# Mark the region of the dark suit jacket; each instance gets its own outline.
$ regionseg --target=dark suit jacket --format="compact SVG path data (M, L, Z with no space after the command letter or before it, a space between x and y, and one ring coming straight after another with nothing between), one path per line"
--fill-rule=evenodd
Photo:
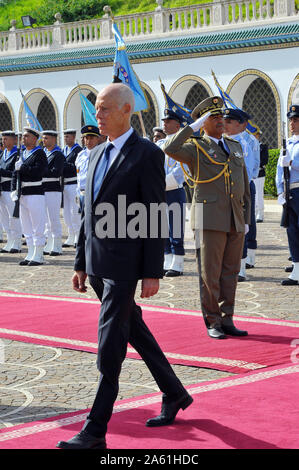
M82 220L74 267L76 271L81 270L91 275L103 278L119 280L131 280L149 278L163 278L164 240L161 236L154 238L148 237L150 228L148 218L147 236L134 239L124 233L119 236L119 219L126 216L128 206L135 203L140 203L146 208L148 217L150 204L155 203L159 204L165 202L165 186L164 153L153 143L140 137L134 131L125 143L106 175L95 201L93 201L93 184L94 174L97 164L103 153L106 144L99 145L90 153L90 157L85 190L85 206L82 216ZM106 213L102 210L106 206L110 207L108 222L112 228L115 221L115 237L98 238L97 224L102 224ZM138 212L134 215L127 216L127 223L135 218ZM115 214L115 219L111 220L113 216L113 209ZM125 207L122 207L125 200Z

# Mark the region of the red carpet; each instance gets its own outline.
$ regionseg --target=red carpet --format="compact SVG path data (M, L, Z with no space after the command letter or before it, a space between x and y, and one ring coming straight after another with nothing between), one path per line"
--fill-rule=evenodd
M299 365L288 364L283 367L274 367L261 371L251 372L225 379L193 385L188 388L194 399L194 403L184 412L180 411L174 425L160 428L147 428L144 424L148 418L159 413L161 396L157 394L117 402L108 428L107 441L108 449L297 449L299 445L299 426L298 422L299 406L298 379ZM0 449L54 449L58 440L67 440L80 430L88 410L0 430Z
M293 350L291 342L299 336L299 322L235 316L236 326L249 331L249 337L237 338L229 337L225 340L214 340L208 337L201 314L198 312L143 305L143 316L147 324L155 336L171 363L191 365L216 369L236 373L240 373L265 367L288 363ZM97 352L97 324L100 305L99 301L74 298L62 298L51 296L45 296L0 292L1 303L0 312L0 337L38 344L49 345L93 352ZM128 357L137 358L138 356L133 349L129 347L128 352Z

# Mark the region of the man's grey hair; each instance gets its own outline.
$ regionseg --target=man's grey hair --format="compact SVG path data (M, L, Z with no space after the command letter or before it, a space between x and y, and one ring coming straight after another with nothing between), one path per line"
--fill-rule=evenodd
M134 94L132 90L131 90L129 86L122 83L113 83L104 88L103 92L113 92L114 97L116 100L118 104L119 109L126 103L130 104L132 113L134 112L135 102Z

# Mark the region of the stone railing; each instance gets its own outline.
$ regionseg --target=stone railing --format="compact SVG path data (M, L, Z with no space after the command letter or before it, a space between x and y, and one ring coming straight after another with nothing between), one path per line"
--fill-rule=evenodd
M16 20L11 20L12 27L9 31L0 33L0 48L1 56L32 52L36 53L53 50L109 44L113 44L112 21L114 20L124 38L131 40L145 40L171 37L178 34L183 35L193 35L202 32L208 32L231 29L241 26L254 26L264 24L268 25L286 22L297 22L299 17L295 4L295 0L233 0L227 1L215 0L210 3L206 3L177 8L168 9L163 7L163 0L156 0L158 5L155 11L151 12L134 14L112 18L111 10L108 5L104 7L104 14L102 18L68 23L62 23L60 13L55 14L55 23L49 26L21 29L16 29Z

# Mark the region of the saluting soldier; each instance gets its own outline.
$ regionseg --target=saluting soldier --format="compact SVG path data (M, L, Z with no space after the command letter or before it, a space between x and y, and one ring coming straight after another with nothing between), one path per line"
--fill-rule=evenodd
M244 242L245 224L249 224L250 216L250 194L247 174L241 147L239 143L228 137L223 137L224 126L223 113L223 100L217 96L207 98L197 105L191 115L195 122L186 126L166 142L163 147L164 151L173 158L188 165L191 176L187 175L195 184L195 188L191 211L191 226L195 230L195 234L200 282L200 293L202 310L208 334L211 338L220 339L226 338L226 335L241 336L247 335L247 331L240 330L235 327L233 320L236 286ZM202 128L205 133L200 137L194 137L192 133L197 132Z
M39 131L29 127L24 127L23 140L25 149L15 164L15 171L13 172L12 187L12 199L16 201L17 193L17 180L19 175L20 185L20 217L22 229L28 249L28 253L24 260L20 262L20 265L27 265L34 266L43 264L43 251L45 243L45 237L44 233L45 229L46 213L43 179L48 167L47 158L44 152L38 143L40 136Z
M62 254L62 228L60 218L60 212L62 191L61 186L61 179L63 174L64 162L64 156L60 148L57 144L57 139L58 133L54 130L46 130L42 132L42 138L48 162L48 170L43 179L44 191L45 191L46 215L47 219L45 231L45 235L47 239L47 243L44 249L44 254L48 254L51 256L57 256Z
M278 201L281 203L285 203L284 185L284 173L283 168L285 167L289 168L290 176L290 198L288 204L288 217L289 221L287 229L288 243L292 261L293 268L289 277L289 278L282 281L282 285L287 286L299 285L299 105L291 105L286 117L288 118L292 135L287 142L285 155L281 154L278 160L276 179L276 183L278 195Z
M80 226L80 216L78 212L78 207L76 203L77 183L77 172L75 163L78 153L83 149L76 141L76 129L68 129L64 131L65 144L63 151L65 157L63 175L63 209L64 219L68 232L68 238L62 246L64 247L75 246L76 244Z
M2 156L0 159L0 210L2 217L0 218L7 236L7 242L0 252L5 253L17 253L21 252L22 239L22 232L19 218L13 218L14 204L11 198L11 189L12 175L15 167L15 163L18 158L17 137L16 132L9 130L2 132L3 144L4 148Z

